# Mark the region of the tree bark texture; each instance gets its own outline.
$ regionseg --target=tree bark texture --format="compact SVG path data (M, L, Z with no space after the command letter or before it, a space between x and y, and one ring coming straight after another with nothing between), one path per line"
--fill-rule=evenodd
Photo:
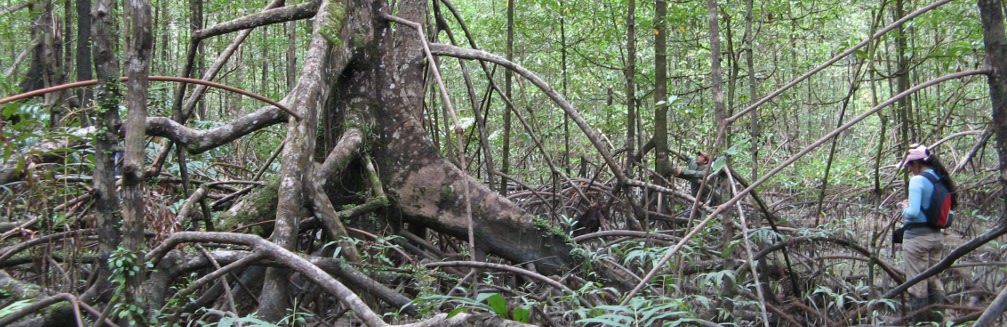
M93 79L91 56L91 0L77 0L76 5L77 21L76 58L76 75L77 81L83 81ZM92 98L92 95L89 88L83 88L78 91L78 99L81 106L87 106ZM88 123L86 116L82 121Z
M123 200L122 207L124 231L123 236L123 247L138 258L142 258L145 241L144 229L145 225L145 191L143 181L143 169L145 157L145 128L147 113L148 87L148 78L153 40L151 30L152 26L150 2L146 0L132 0L124 2L124 10L127 17L127 44L125 74L129 79L126 84L126 92L127 118L124 126L125 132L125 149L121 174ZM142 307L146 302L146 293L143 288L145 264L137 259L133 264L139 273L126 276L125 292L126 296L125 302ZM142 317L133 317L142 322Z
M667 1L661 0L656 0L655 7L655 75L654 95L655 107L654 119L655 171L662 176L669 176L674 170L669 161L668 130L668 109L669 105L667 91L667 25L665 19L667 8Z
M501 173L505 175L509 174L510 170L510 155L512 123L511 121L512 111L515 110L511 101L507 101L504 113L504 124L503 147L501 162ZM507 32L506 51L505 56L507 60L513 61L514 35L514 13L516 5L516 0L507 2ZM504 72L505 76L504 95L507 99L512 99L512 83L513 73L509 70ZM505 178L501 178L500 182L499 193L507 195L507 188L508 180Z
M119 67L114 54L114 1L106 0L97 0L92 9L92 21L93 59L96 75L99 82L96 97L98 103L96 116L94 185L96 200L96 226L100 235L98 251L98 281L107 281L111 273L106 264L108 257L120 243L121 237L120 228L121 224L118 204L119 197L116 191L115 178L116 169L114 147L118 144L121 121L118 109L122 96L122 84L118 81ZM99 283L91 290L102 293L108 285L104 283ZM88 295L97 295L90 291Z
M31 2L28 6L32 12L39 13L31 22L33 39L39 40L38 45L32 49L32 53L28 71L21 84L21 92L26 92L52 86L63 82L61 52L62 39L61 34L58 30L58 24L54 24L53 6L52 1L43 1L39 2ZM49 93L44 96L44 106L49 109L50 117L48 125L50 129L57 127L62 115L62 108L58 104L61 93Z
M987 57L986 63L992 71L988 76L989 89L992 108L993 127L996 137L996 146L1000 171L999 182L1001 189L1007 189L1007 36L1005 36L1005 28L1002 2L993 0L979 0L978 4L980 11ZM1001 199L1004 212L1007 212L1007 195L1001 195ZM1007 215L1001 214L999 226L1007 226ZM999 312L993 312L993 318L998 318L1005 308L998 308ZM981 319L990 319L985 313Z
M636 82L635 78L636 54L636 49L635 45L636 39L636 9L635 0L629 0L626 16L627 16L626 23L627 32L626 41L626 52L625 65L623 72L625 83L627 118L626 145L627 143L629 153L633 153L635 146L639 143L637 135L636 118L637 114L636 110ZM632 161L628 157L625 166L628 170L632 165Z
M380 58L377 86L380 105L377 110L380 127L379 143L387 146L378 150L377 160L385 185L392 191L388 194L406 217L440 231L463 239L468 234L464 201L471 202L475 235L478 241L476 247L518 263L529 262L547 274L558 274L573 261L569 253L571 248L562 234L551 231L547 225L524 213L514 204L494 192L438 155L422 127L422 123L413 111L423 102L422 85L407 82L422 79L423 60L418 35L409 28L399 28L385 34L385 39L380 41L383 54ZM414 21L422 21L426 8L423 1L400 1L398 13L400 17ZM463 194L467 186L470 194Z

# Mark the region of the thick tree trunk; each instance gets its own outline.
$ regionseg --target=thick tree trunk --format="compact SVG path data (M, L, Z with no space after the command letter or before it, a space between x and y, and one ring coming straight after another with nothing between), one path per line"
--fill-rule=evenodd
M466 200L471 204L477 248L496 254L517 263L533 263L540 271L550 274L558 274L571 264L570 246L563 232L550 229L548 224L522 212L518 207L485 186L438 155L423 128L417 108L421 108L423 101L422 84L408 82L422 80L423 62L420 39L415 31L401 26L384 34L387 39L381 42L383 54L376 84L381 105L377 110L380 127L379 144L377 158L385 185L390 189L389 195L407 219L424 224L431 228L463 239L467 234ZM399 1L398 15L409 20L422 21L426 8L424 0Z
M1003 6L1002 1L988 0L979 0L978 4L981 14L981 19L986 49L986 64L993 70L988 76L988 80L994 129L996 136L996 146L1000 171L999 182L1001 190L1007 190L1007 37L1005 33ZM994 302L986 309L973 326L986 326L993 325L1007 308L1007 286L1004 287L1000 294ZM1007 208L1007 195L1001 195L1001 201L1002 209L998 224L1002 230L1007 224L1007 215L1002 214Z
M996 136L996 148L998 153L1000 174L999 182L1002 188L1007 190L1007 36L1005 36L1004 15L1001 1L987 0L978 0L980 10L987 56L986 63L992 70L988 77L994 129ZM1002 196L1002 206L1007 210L1007 196ZM1007 216L1001 216L1000 225L1007 225Z
M716 0L707 0L707 7L709 30L711 69L711 89L717 126L717 138L715 146L719 151L728 144L729 134L727 130L727 115L724 100L721 61L719 17L718 5ZM735 237L734 224L730 214L725 214L721 216L722 224L721 247L726 250L730 248L731 243ZM723 266L728 269L734 269L737 263L732 259L737 257L737 251L731 251L729 255L723 256ZM729 280L725 280L725 286L721 290L721 296L732 297L737 291ZM726 183L721 186L721 190L730 190L725 177L720 183ZM725 309L729 311L734 311L734 305L730 303L724 303ZM706 167L711 170L713 162Z

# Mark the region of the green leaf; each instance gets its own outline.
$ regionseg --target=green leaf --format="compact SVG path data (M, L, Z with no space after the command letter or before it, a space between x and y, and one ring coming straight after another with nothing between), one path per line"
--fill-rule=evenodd
M490 296L486 298L486 302L495 313L502 317L508 317L507 301L499 293L495 293Z
M632 322L634 320L630 317L613 314L605 314L594 318L581 319L576 321L579 324L597 323L606 326L612 326L629 327L628 323Z
M862 49L859 49L854 51L854 55L858 58L860 59L864 59L868 57L868 52Z
M724 157L718 157L714 162L712 167L711 168L711 172L716 172L722 169L726 164L726 158Z
M597 309L603 310L620 312L631 313L633 310L627 307L618 305L602 305L594 307Z
M466 311L468 309L464 307L459 307L449 312L446 318L449 319L450 319L459 314Z
M528 323L530 319L531 308L519 307L513 310L512 318L516 321L523 323Z
M680 303L672 302L650 307L642 312L640 321L644 322L647 325L655 325L655 323L663 319L677 315L683 314L674 310Z

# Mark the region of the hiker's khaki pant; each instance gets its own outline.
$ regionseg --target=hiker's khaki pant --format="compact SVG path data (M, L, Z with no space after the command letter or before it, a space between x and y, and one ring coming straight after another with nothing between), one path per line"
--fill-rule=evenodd
M904 268L907 280L912 278L918 275L922 272L932 267L941 260L944 237L942 233L939 232L935 233L928 233L912 237L905 237L903 247L905 253ZM936 277L930 277L924 282L918 283L909 288L908 292L913 296L919 298L928 298L928 287L932 290L943 294L944 290L942 285Z

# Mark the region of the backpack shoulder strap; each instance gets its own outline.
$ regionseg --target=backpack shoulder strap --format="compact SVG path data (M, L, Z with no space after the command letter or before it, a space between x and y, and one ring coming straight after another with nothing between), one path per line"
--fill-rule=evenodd
M933 184L935 185L941 182L938 176L937 176L929 171L924 171L924 172L920 174Z

